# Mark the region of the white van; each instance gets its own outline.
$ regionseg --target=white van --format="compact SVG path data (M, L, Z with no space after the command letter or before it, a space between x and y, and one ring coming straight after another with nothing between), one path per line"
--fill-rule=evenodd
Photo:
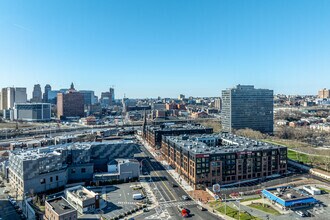
M144 196L140 193L136 194L133 194L133 199L136 200L140 200L144 198Z

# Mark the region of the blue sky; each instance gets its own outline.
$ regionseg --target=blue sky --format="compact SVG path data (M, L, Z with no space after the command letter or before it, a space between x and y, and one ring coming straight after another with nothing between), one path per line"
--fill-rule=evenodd
M73 80L77 89L94 89L97 94L108 89L111 85L115 85L116 97L122 97L125 93L127 97L176 97L181 93L191 96L219 96L221 90L239 84L253 84L257 87L273 89L275 93L296 94L316 94L318 89L330 86L330 1L312 0L244 0L240 1L230 0L226 1L216 0L99 0L95 1L89 0L0 0L0 87L13 86L27 86L30 97L34 83L39 83L43 86L48 82L54 89L67 88Z

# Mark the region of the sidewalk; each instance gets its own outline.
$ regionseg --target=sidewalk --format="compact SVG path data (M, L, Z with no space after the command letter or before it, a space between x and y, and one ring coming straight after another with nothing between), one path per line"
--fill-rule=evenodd
M205 191L203 190L194 190L184 179L180 178L180 175L165 161L160 158L156 153L154 148L153 148L145 141L139 136L136 136L144 145L146 148L154 157L159 159L158 161L162 164L165 169L180 185L187 194L191 195L192 199L198 204L203 206L204 207L209 210L210 213L223 219L230 220L234 220L234 219L219 212L215 210L213 210L213 208L209 206L208 201L214 200L214 198Z
M146 148L153 156L154 157L158 159L158 162L160 162L169 174L175 179L177 183L179 183L182 188L188 193L189 191L193 191L193 188L182 178L180 178L180 175L165 161L157 154L155 149L153 148L142 138L138 136L136 136L144 145Z

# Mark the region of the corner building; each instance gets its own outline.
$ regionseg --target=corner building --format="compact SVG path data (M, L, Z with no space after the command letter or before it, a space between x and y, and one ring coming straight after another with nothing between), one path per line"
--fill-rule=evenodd
M242 137L226 133L214 134L194 135L188 136L184 135L178 136L164 136L161 149L164 157L169 164L195 189L201 189L206 187L210 187L214 184L224 185L241 181L248 180L270 176L276 174L283 175L287 170L287 148L285 147L257 141Z

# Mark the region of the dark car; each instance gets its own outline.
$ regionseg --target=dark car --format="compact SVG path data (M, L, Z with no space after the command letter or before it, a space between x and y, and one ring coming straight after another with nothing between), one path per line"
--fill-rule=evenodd
M172 183L172 187L178 187L178 185L174 183Z

